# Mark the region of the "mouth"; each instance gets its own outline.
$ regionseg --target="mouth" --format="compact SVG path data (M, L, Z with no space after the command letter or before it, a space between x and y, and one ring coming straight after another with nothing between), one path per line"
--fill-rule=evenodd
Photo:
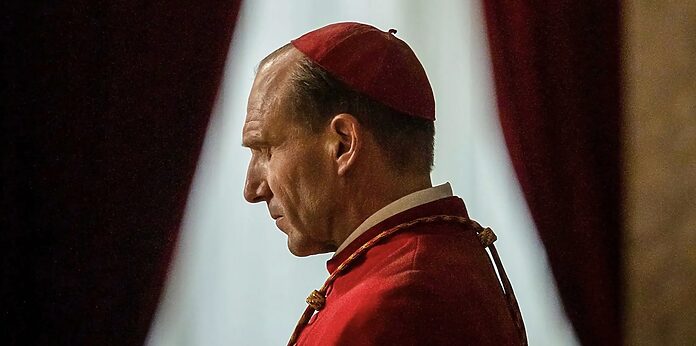
M284 219L284 216L281 214L277 212L279 211L274 209L276 208L270 208L269 206L269 212L270 216L275 222L275 224L277 228L282 230L280 226L280 222Z
M282 226L281 222L285 219L284 218L283 216L276 216L278 217L274 217L276 227L281 231L284 233L287 233Z

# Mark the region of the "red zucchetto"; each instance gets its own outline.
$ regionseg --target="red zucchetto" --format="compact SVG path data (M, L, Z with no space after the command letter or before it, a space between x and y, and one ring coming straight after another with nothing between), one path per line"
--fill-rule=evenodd
M432 89L424 69L415 54L405 42L395 36L396 30L390 29L387 33L369 25L351 22L331 24L308 33L290 42L312 61L322 67L330 74L353 89L400 112L431 121L435 121L435 104Z

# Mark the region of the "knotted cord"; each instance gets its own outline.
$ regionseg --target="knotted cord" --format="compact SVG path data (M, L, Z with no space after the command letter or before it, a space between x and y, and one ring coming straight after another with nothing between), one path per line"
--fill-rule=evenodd
M437 215L428 217L419 218L396 226L382 232L364 244L339 265L331 274L319 290L312 291L306 301L308 305L299 320L288 342L288 346L296 345L298 337L311 318L314 313L322 310L326 302L326 292L336 278L345 272L355 260L382 240L402 230L419 224L443 221L459 223L474 229L482 245L489 248L492 257L499 274L503 290L509 310L520 335L523 345L527 345L526 332L517 301L496 249L493 243L498 239L489 227L484 228L476 221L463 217L447 215Z

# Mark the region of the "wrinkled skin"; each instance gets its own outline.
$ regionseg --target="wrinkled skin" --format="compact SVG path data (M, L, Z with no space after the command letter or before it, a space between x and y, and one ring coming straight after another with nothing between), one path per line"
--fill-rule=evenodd
M291 53L261 67L254 82L248 101L247 115L243 129L243 145L251 149L252 156L248 168L244 191L245 199L251 203L266 202L271 217L276 220L277 227L288 235L288 246L293 255L302 256L333 251L337 246L332 233L333 215L337 215L335 199L338 193L335 188L338 175L328 137L325 133L314 134L292 121L288 99L286 78L294 58Z
M353 115L345 113L333 115L324 126L314 133L295 122L293 100L288 78L302 54L293 48L267 61L260 67L250 93L242 137L243 146L250 148L252 155L248 168L244 191L245 199L251 203L265 202L278 228L288 235L288 249L297 257L335 251L364 220L381 208L406 194L432 186L428 172L411 171L399 172L389 162L388 158L371 133L365 129Z

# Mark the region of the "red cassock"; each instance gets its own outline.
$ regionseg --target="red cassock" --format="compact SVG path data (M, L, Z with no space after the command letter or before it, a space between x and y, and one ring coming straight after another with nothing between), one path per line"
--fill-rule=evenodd
M327 291L325 306L314 314L299 336L297 344L302 346L317 345L518 345L522 343L491 262L475 231L459 223L443 221L412 226L386 238L365 253L334 281ZM341 252L326 263L330 273L362 245L385 230L415 219L437 215L468 217L463 201L457 197L448 197L406 210L383 221L366 231Z

